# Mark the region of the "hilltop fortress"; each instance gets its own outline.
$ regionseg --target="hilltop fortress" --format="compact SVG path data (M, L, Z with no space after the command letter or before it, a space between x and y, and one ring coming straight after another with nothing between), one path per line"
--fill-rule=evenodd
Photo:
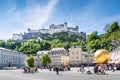
M49 29L42 29L44 28L36 30L32 30L29 28L28 27L28 32L26 32L18 34L13 34L13 38L11 39L15 40L19 41L17 40L22 41L27 41L29 39L42 39L40 38L44 35L42 34L50 34L51 35L55 33L64 32L68 32L68 34L69 36L73 34L75 34L81 36L82 39L86 39L86 33L82 32L79 32L79 27L77 26L73 27L75 28L71 27L68 27L67 22L66 22L63 24L56 25L52 24L49 26Z

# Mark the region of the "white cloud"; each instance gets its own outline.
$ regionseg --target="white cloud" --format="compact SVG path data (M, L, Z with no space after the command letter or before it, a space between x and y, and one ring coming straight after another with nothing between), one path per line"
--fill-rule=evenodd
M24 25L30 27L30 26L35 29L41 28L39 27L42 26L46 21L47 23L48 18L49 19L54 8L57 3L57 0L52 0L48 2L47 5L43 6L42 6L39 4L36 5L28 8L27 11L26 17L28 17L24 19L26 20L24 24L26 24Z
M17 11L16 8L15 3L12 7L11 9L10 7L9 13L10 17L11 15L12 21L17 22L23 24L23 26L25 26L27 28L38 29L39 28L44 24L45 24L50 17L52 12L53 12L56 5L58 1L59 0L50 0L47 4L43 5L39 4L41 3L35 3L34 1L30 2L29 0L27 2L27 6L23 11L19 10L21 11ZM34 3L32 5L28 3Z
M16 3L18 2L12 1L10 1L9 5L7 5L9 9L7 9L7 16L6 13L2 16L5 16L5 19L2 20L2 22L0 22L0 39L4 39L6 40L12 38L12 34L14 33L18 33L18 35L21 31L23 34L24 30L26 33L26 29L29 28L34 29L38 29L48 21L48 19L50 19L52 15L52 13L54 13L55 6L57 5L58 1L59 0L49 0L43 4L40 3L42 2L36 2L36 0L26 0L26 5L24 5L24 8L20 9L21 8L17 8L20 6Z

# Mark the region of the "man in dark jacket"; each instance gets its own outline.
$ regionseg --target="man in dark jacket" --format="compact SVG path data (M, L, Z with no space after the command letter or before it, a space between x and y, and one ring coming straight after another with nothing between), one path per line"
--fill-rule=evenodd
M58 76L59 72L59 68L60 67L56 66L56 73Z

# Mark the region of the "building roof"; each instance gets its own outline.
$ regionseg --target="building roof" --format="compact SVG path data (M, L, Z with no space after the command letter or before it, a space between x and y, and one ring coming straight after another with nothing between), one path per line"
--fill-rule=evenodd
M0 49L4 50L8 50L7 49L0 47Z
M12 51L14 50L7 49L2 47L1 47L0 46L0 50ZM18 51L13 51L16 52Z
M39 51L38 50L37 55L43 54L46 54L50 52L51 51Z
M69 48L69 50L73 49L71 50L78 49L83 50L77 46L72 46L74 47Z
M54 48L50 51L53 52L59 52L64 51L62 52L67 51L63 48Z
M14 52L19 52L17 51L16 51L8 49L1 47L0 46L0 50L4 50ZM22 54L24 53L20 52L18 53L22 53Z

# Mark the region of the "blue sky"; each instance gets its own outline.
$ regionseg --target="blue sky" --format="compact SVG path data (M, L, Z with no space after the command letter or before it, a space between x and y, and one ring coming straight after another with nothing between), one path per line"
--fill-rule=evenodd
M97 32L102 33L104 32L103 29L106 24L116 21L120 22L120 0L0 0L0 39L7 39L12 38L12 34L15 33L26 32L28 27L29 28L34 29L38 29L44 27L44 28L48 28L50 24L60 24L66 22L67 22L69 26L73 26L73 27L77 25L79 26L79 31L83 31L87 33L88 34L94 31L99 31Z

